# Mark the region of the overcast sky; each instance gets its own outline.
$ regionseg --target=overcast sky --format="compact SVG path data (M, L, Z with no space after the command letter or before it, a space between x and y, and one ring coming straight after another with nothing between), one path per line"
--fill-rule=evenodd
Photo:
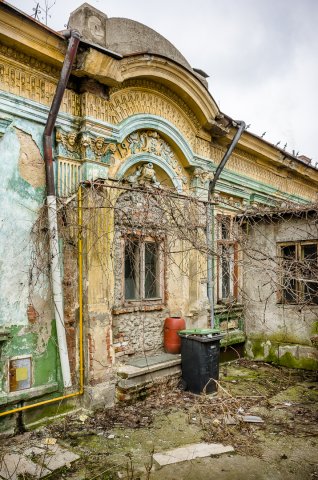
M124 17L133 19L145 24L159 32L177 47L193 67L200 68L209 74L209 89L221 110L236 119L240 119L251 125L250 130L259 135L266 131L265 139L275 144L280 141L282 147L287 143L287 150L304 154L313 159L313 163L318 162L318 126L316 118L318 107L318 0L197 0L193 1L177 0L162 0L158 1L140 0L88 0L90 4L103 11L110 17ZM69 13L84 2L79 0L57 0L50 11L51 17L47 23L52 29L61 30L67 23ZM31 15L37 2L33 0L10 0L11 4ZM45 0L39 2L44 6Z

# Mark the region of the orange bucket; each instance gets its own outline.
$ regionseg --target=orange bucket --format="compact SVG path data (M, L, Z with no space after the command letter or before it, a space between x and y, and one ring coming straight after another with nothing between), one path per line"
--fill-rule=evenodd
M169 317L165 319L164 328L164 348L167 353L178 354L181 350L181 339L177 332L186 328L185 320L180 317Z

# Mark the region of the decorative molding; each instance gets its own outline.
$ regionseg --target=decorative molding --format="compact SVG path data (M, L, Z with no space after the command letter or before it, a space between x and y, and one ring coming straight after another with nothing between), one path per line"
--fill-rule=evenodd
M148 114L136 114L126 119L120 124L118 125L119 131L117 137L117 143L121 143L129 135L136 131L147 130L152 130L156 131L164 138L169 138L169 143L180 153L183 158L183 164L193 165L194 161L194 157L192 148L179 130L167 120L159 116Z
M56 131L57 174L57 190L60 197L66 197L72 194L76 189L80 181L87 180L92 181L98 178L108 179L109 166L115 163L114 153L118 150L116 144L107 142L102 136L92 136L88 131L72 131L66 132L58 128Z
M188 118L188 119L192 124L193 130L198 131L202 127L197 117L184 101L175 93L171 90L163 85L153 81L145 79L130 79L132 80L127 80L120 84L111 88L110 92L110 96L114 95L119 92L129 94L129 90L137 91L135 90L140 90L144 93L149 91L152 93L156 93L161 95L167 98L170 103L173 102Z
M107 142L102 136L94 137L89 133L85 131L75 132L76 131L64 132L60 129L57 129L56 133L57 155L61 157L84 161L92 161L107 164L114 164L114 155L117 150L116 144Z
M0 118L0 140L5 133L8 128L11 124L13 120L12 119L4 118Z
M137 166L137 168L134 173L124 179L133 186L139 186L152 185L157 187L161 186L157 179L153 165L150 161L149 163Z
M156 131L148 130L146 131L136 131L129 135L124 141L117 145L117 150L121 159L125 159L130 156L140 153L148 153L160 158L171 167L175 174L181 181L185 185L189 182L183 168L180 164L170 146Z
M280 191L292 195L302 198L307 198L312 201L316 201L316 187L308 185L308 181L301 181L291 176L297 174L291 171L288 177L276 168L270 165L266 166L262 165L257 157L240 149L236 149L228 161L224 171L221 175L221 178L232 171L241 175L257 181L261 184L265 184ZM224 147L210 144L211 159L215 165L219 164L226 150ZM208 143L201 139L198 139L200 144ZM201 153L202 151L202 144L201 146Z
M90 93L83 94L82 99L82 106L84 114L112 124L118 124L127 118L134 115L142 113L147 114L152 114L164 117L181 131L191 146L194 143L195 133L193 126L189 120L181 110L167 99L154 92L148 92L137 90L133 90L126 94L120 91L112 95L109 101L107 101Z
M175 94L165 87L150 81L144 80L126 81L118 87L114 87L110 89L110 100L108 101L91 93L86 93L82 95L82 110L83 114L116 125L130 117L137 114L147 114L156 115L164 118L174 125L184 136L192 147L195 140L195 135L200 127L198 120L186 104Z
M194 188L199 188L208 189L208 182L212 179L214 174L210 171L199 166L197 167L191 167L192 172L191 173L191 187Z
M15 61L19 64L23 64L32 69L33 70L38 70L39 73L45 73L52 77L59 78L60 73L59 69L35 58L8 46L0 44L0 55L5 57L11 61Z
M14 60L4 57L0 52L0 89L6 92L49 106L51 105L56 88L57 80L48 74L37 72L33 65L34 63L39 69L42 63L35 60L32 63L31 57L21 56L25 61L26 65L18 63ZM80 116L81 112L80 98L78 94L70 90L66 90L61 105L61 110L75 116ZM26 63L26 58L30 58L30 64Z
M198 137L196 137L194 149L195 153L200 156L206 158L211 159L213 147L212 148L211 142L208 141Z
M180 193L183 191L183 183L169 164L160 157L150 153L138 153L127 158L120 166L115 175L115 178L119 180L123 180L127 172L133 167L141 164L142 163L149 163L149 161L154 165L156 165L165 172L170 179L176 190Z

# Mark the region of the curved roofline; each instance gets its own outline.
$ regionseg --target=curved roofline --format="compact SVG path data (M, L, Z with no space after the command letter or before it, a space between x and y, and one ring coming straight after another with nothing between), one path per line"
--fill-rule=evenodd
M108 85L113 86L119 85L126 80L139 78L150 79L169 88L174 92L187 104L197 117L201 126L208 129L210 128L215 117L220 112L218 107L211 94L194 73L178 63L166 57L154 54L133 55L117 61L92 48L87 51L78 74L82 76L86 75Z
M145 29L152 34L159 37L165 44L165 51L168 45L176 54L176 56L180 58L179 62L176 60L179 64L191 69L191 66L187 59L175 45L163 35L153 28L143 23L133 19L125 17L107 17L106 22L106 31L107 29L107 23L111 22L115 23L117 21L123 22L127 22L132 25L135 25L140 28ZM155 51L151 51L154 47L150 42L149 46L149 50L146 50L145 53L159 54L161 53ZM128 54L122 53L123 56L130 55L136 53L144 53L141 49L139 52L132 52ZM168 59L172 57L167 56ZM109 41L107 38L107 44ZM120 51L120 46L118 46L118 47Z
M128 61L123 72L123 79L143 77L152 79L167 85L174 91L189 105L204 127L209 127L210 123L220 111L210 92L201 82L193 72L171 59L157 54L146 54L142 55L130 56L129 59L134 59L135 62ZM125 63L125 57L119 63ZM182 89L183 95L181 94L180 89Z

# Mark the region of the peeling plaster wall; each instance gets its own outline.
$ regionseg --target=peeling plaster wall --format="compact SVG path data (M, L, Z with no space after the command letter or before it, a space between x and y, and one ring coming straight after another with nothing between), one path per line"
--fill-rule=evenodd
M30 136L10 127L0 142L0 154L1 158L0 169L0 213L1 218L0 241L1 274L0 303L0 325L23 325L27 324L26 312L29 301L29 269L31 265L31 245L30 232L43 201L43 188L35 188L19 174L20 167L25 173L27 169L27 161L35 162L39 165L40 152ZM42 171L38 168L40 175L33 177L32 182L39 185L44 166L42 161ZM38 292L42 298L47 295L47 285L42 285ZM32 142L32 158L28 157L28 149Z
M29 398L56 391L60 382L59 363L56 334L51 299L51 291L47 274L47 238L34 237L31 230L42 211L45 191L45 170L41 150L42 126L26 120L19 119L11 123L0 140L0 311L0 332L6 332L6 339L0 343L0 404L10 404L11 398ZM9 394L9 359L23 356L32 356L31 390L23 390ZM35 253L35 241L43 250L43 257L39 258Z
M139 312L127 313L113 316L113 330L114 348L116 356L120 361L124 361L124 355L134 355L139 356L143 354L154 354L163 349L163 337L164 321L168 314L168 309L158 312Z
M248 227L248 241L244 248L245 252L243 261L244 269L244 281L243 288L245 300L245 326L248 339L247 346L247 354L251 357L259 357L280 362L280 358L286 353L283 349L286 344L291 346L291 354L297 362L302 355L318 367L318 351L313 348L310 337L317 332L318 305L282 304L277 302L280 278L277 267L277 243L284 242L292 242L318 239L318 227L316 222L305 219L292 218L276 221L262 221Z

